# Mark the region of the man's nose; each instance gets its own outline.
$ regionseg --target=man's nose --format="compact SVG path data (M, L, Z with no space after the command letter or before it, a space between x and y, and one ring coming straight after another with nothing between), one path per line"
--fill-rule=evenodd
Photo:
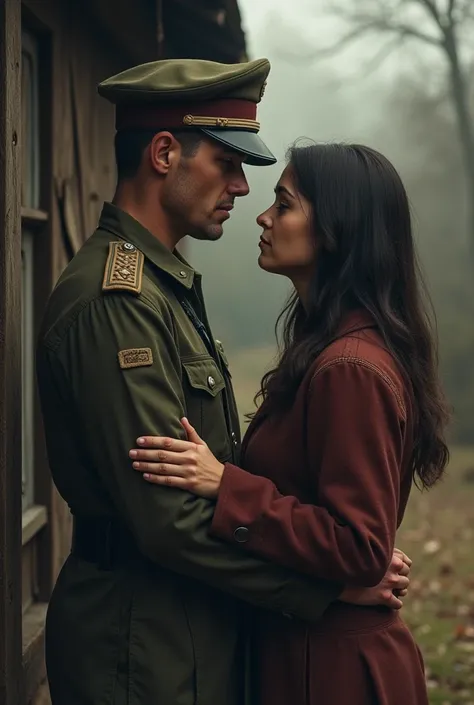
M248 195L250 188L245 174L241 170L241 173L237 177L233 179L229 186L228 190L229 194L235 197L245 196Z

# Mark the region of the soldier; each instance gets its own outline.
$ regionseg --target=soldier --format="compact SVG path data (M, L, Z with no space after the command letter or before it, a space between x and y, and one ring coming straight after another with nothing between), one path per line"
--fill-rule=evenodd
M371 591L341 595L342 585L314 581L239 551L240 531L235 532L236 547L226 545L208 535L215 503L174 489L150 488L130 466L128 451L139 434L182 437L181 417L186 415L218 459L237 461L240 441L236 407L224 352L211 335L201 291L201 278L174 249L186 234L202 240L218 240L236 198L249 192L242 164L268 165L276 161L258 135L256 112L270 66L265 59L234 65L188 60L161 61L135 67L101 83L99 93L116 104L116 149L118 184L113 203L105 203L98 228L64 271L48 304L39 341L37 367L50 463L55 483L75 516L72 551L60 574L49 606L46 633L47 669L54 705L242 705L248 702L247 604L315 622L336 598L379 601L387 586L404 587L408 580L402 574L395 585L393 571L408 572L397 556L383 585ZM390 592L387 601L398 602Z

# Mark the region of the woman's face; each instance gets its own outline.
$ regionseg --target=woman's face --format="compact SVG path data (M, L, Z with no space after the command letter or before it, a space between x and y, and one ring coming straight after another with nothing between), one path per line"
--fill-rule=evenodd
M291 165L288 165L283 172L275 189L275 200L271 207L257 217L257 222L263 229L259 245L261 252L258 260L260 267L266 271L284 275L295 281L309 280L313 273L317 250L311 226L311 205L302 195L297 192L292 174Z

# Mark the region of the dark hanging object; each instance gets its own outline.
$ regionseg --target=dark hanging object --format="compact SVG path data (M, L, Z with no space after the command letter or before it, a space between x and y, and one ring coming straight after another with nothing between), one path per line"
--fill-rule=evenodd
M160 5L161 44L160 49L161 58L198 58L227 63L235 63L247 60L245 36L242 26L240 11L236 0L161 0Z

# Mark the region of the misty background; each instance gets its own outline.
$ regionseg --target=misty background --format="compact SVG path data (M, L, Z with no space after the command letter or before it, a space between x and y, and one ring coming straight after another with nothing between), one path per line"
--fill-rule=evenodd
M392 160L405 182L412 205L414 226L423 266L437 316L439 330L442 376L455 413L453 439L465 443L474 441L474 250L469 244L467 221L467 193L454 112L449 99L446 64L438 49L416 40L397 46L383 33L365 36L337 52L325 52L325 48L334 46L351 26L331 14L331 3L317 0L239 0L251 58L269 57L272 67L264 98L258 109L262 136L280 160L276 166L246 169L251 191L248 197L238 200L230 221L226 223L224 236L219 243L186 242L187 255L204 277L204 290L214 334L223 342L231 360L238 399L242 412L249 411L262 373L270 365L275 352L274 323L290 288L286 279L260 271L257 264L260 230L254 218L273 201L273 189L283 168L286 149L297 138L304 137L319 141L354 141L371 145ZM428 34L433 31L425 12L415 7L410 22ZM469 42L464 42L464 60L469 62Z

